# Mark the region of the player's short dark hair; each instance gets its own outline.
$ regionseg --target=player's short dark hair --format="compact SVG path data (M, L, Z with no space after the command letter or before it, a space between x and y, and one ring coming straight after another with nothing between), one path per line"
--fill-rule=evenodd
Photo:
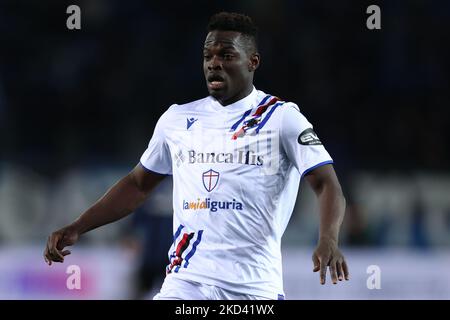
M231 12L221 12L216 14L211 17L207 27L207 31L210 32L215 30L226 31L234 31L239 32L248 40L250 44L256 52L257 48L258 29L257 27L249 16L243 14Z

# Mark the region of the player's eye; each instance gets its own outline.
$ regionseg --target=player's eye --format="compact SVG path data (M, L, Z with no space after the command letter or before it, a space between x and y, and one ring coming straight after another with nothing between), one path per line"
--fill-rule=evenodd
M231 54L224 54L224 59L227 60L231 60L233 57L233 55Z
M208 54L204 54L203 56L205 60L208 60L212 57Z

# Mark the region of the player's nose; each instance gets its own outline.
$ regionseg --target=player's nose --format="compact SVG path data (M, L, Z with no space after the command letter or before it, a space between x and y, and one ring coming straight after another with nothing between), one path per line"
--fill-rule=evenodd
M208 65L208 69L211 70L219 70L223 67L222 66L220 59L216 56L213 56L210 60Z

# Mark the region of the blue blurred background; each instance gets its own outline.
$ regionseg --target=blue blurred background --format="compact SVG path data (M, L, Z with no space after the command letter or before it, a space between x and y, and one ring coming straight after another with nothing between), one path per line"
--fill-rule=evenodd
M126 299L151 297L163 280L166 255L171 239L171 180L167 178L139 211L123 220L86 234L63 265L47 267L41 257L47 236L56 229L72 221L108 189L111 185L135 166L146 147L158 118L171 104L188 102L207 95L202 69L202 48L209 16L222 10L242 12L251 16L259 27L262 63L256 74L255 87L298 104L335 160L335 167L344 189L348 205L340 241L350 266L352 281L335 286L320 286L318 276L312 273L311 254L317 239L318 221L317 201L306 183L302 183L296 207L283 240L286 295L291 299L450 299L450 176L449 123L450 87L449 78L450 1L296 1L292 0L214 1L120 1L116 0L31 2L1 0L0 5L0 299ZM82 273L82 290L67 290L68 265L80 265ZM375 3L381 7L381 30L368 30L366 7ZM81 7L81 30L68 30L66 9L71 3ZM369 265L380 266L382 288L370 290L367 285Z

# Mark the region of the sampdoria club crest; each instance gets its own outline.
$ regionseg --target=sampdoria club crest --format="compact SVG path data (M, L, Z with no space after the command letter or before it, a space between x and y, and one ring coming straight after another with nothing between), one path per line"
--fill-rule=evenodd
M211 169L202 174L203 185L208 192L211 192L217 185L219 178L219 173Z

